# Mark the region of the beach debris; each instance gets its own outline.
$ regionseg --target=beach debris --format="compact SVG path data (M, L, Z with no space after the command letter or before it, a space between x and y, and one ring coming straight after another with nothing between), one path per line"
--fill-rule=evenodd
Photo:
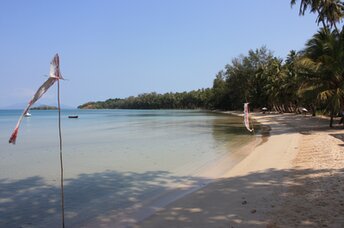
M243 202L242 200L242 205L246 205L247 203L247 201L245 199Z
M252 209L251 212L253 214L257 212L256 209Z

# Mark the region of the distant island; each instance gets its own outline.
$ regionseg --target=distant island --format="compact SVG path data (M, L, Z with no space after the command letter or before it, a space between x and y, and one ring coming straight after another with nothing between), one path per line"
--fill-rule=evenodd
M56 106L42 105L40 106L39 106L31 108L31 110L57 110L58 108Z

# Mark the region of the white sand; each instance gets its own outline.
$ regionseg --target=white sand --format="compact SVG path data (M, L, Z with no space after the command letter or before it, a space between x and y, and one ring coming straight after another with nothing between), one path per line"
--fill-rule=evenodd
M343 146L344 132L343 128L329 129L328 120L306 116L297 116L293 114L275 115L269 115L255 114L255 118L267 127L271 128L270 136L266 142L258 146L249 155L226 174L224 178L178 200L149 218L140 223L136 227L344 227L344 150Z

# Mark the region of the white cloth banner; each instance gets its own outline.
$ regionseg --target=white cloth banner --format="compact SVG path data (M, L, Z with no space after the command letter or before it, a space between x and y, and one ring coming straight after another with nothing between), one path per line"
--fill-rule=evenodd
M44 93L59 79L63 79L60 73L59 64L59 58L58 54L56 54L51 62L50 67L50 72L49 77L39 88L36 92L33 97L29 102L27 106L24 110L18 121L16 126L9 140L9 143L15 144L20 124L24 116L29 110L32 105L40 98L41 98Z
M244 121L245 127L246 127L248 131L252 132L253 131L253 127L252 129L250 128L249 117L249 103L244 103Z

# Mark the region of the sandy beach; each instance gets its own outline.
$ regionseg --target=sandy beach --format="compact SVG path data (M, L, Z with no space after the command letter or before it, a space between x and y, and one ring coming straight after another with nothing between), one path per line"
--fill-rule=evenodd
M332 129L328 127L329 121L325 118L288 114L265 114L253 113L254 118L262 124L265 136L263 142L259 145L244 159L230 170L220 179L197 191L183 197L138 224L137 227L287 227L344 227L344 129L338 125Z

